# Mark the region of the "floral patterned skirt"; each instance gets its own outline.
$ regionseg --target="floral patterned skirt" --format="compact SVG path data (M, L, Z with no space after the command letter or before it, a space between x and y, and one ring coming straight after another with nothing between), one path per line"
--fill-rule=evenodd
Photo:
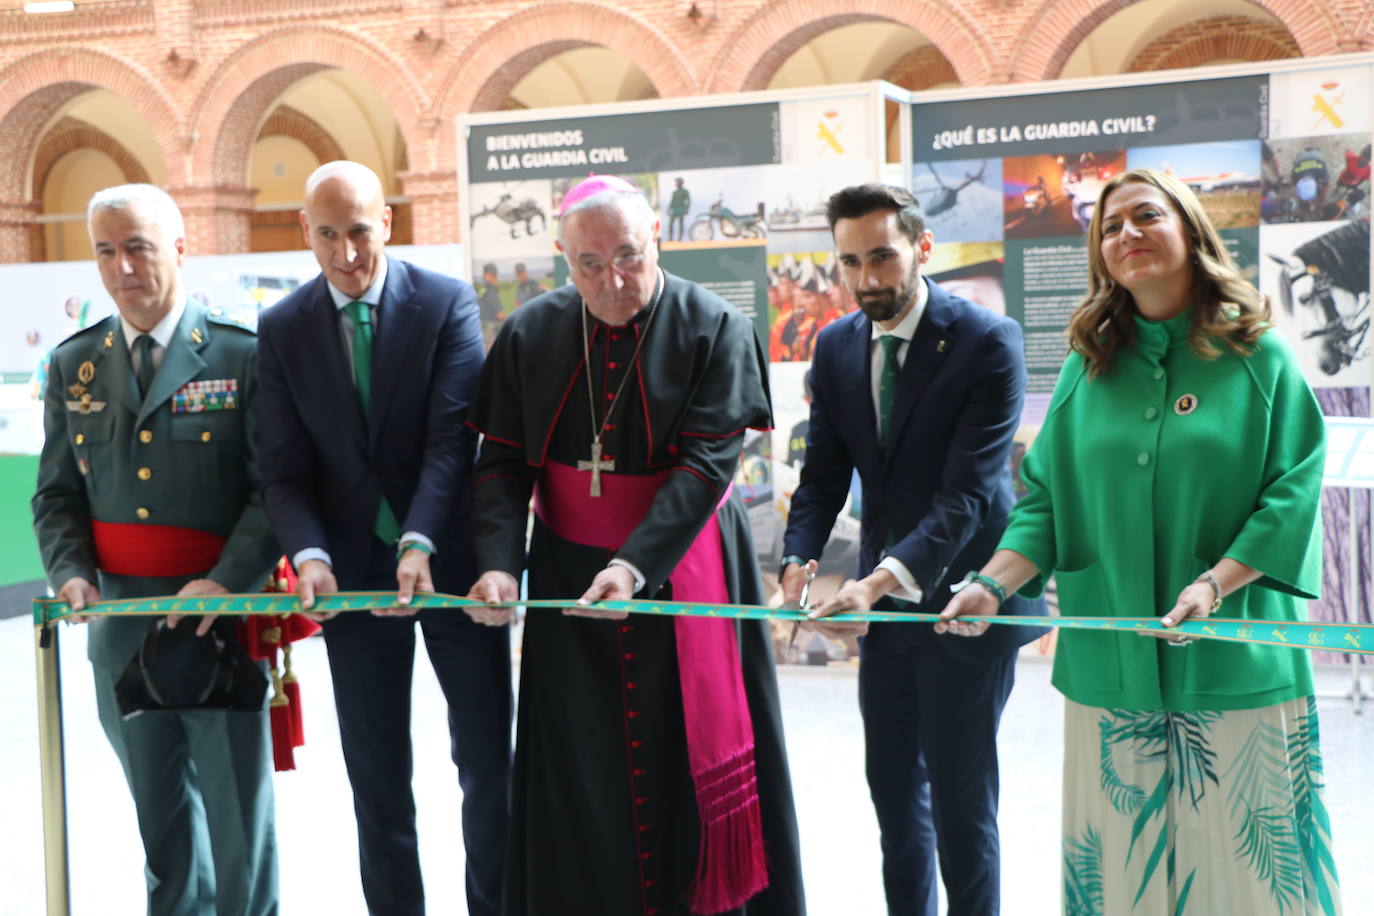
M1271 916L1334 916L1342 911L1324 792L1315 699L1307 697L1260 709L1185 712L1109 709L1085 706L1066 700L1063 843L1063 909L1066 916Z

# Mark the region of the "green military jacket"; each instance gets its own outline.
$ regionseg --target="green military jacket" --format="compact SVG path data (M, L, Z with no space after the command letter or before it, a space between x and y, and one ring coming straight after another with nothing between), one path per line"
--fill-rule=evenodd
M98 584L103 599L173 594L191 578L210 578L233 592L258 590L279 554L262 506L256 454L255 377L255 334L224 314L190 301L180 319L146 399L140 397L118 314L77 333L54 349L45 396L45 436L33 506L35 530L49 582L55 590L76 575ZM114 575L98 570L90 521L176 526L212 532L227 539L213 567L196 576L149 578ZM92 623L88 653L93 661L118 671L134 656L148 621L100 619Z
M1041 572L1021 593L1038 595L1048 574L1055 574L1061 614L1157 618L1172 608L1180 590L1225 556L1262 571L1264 577L1226 597L1218 616L1263 622L1305 619L1305 599L1317 598L1321 581L1320 491L1325 463L1324 417L1288 343L1275 330L1264 333L1250 357L1238 356L1219 342L1220 357L1204 360L1188 344L1192 311L1165 322L1137 321L1138 338L1109 374L1090 380L1081 357L1071 353L1060 376L1044 425L1021 466L1028 493L1015 507L1000 545L1027 556ZM1242 643L1202 640L1180 649L1138 634L1060 631L1052 681L1070 700L1097 707L1182 710L1258 708L1313 693L1308 652Z

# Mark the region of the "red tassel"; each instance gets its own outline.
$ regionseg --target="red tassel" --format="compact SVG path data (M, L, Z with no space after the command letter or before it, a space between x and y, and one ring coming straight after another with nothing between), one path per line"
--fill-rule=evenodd
M291 664L291 647L289 643L283 646L284 674L282 678L283 690L288 702L292 747L299 747L304 745L303 717L299 682L293 672Z
M291 729L289 700L283 689L282 680L275 666L271 671L274 693L269 705L269 712L273 750L274 767L276 771L295 770L293 737Z

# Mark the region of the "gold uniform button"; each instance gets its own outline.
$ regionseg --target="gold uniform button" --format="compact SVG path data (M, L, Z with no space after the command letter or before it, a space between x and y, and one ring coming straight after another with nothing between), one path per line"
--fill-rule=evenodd
M151 442L153 438L153 434L150 430L144 429L139 432L139 441L144 444L147 444Z
M140 480L147 481L152 477L152 472L150 468L146 467L138 468L137 475Z
M84 434L80 433L75 435L75 444L80 445L84 444L85 438Z
M212 439L212 433L207 430L201 433L200 437L202 442L210 442Z
M142 507L138 507L135 514L140 519L146 520L150 515L149 509Z

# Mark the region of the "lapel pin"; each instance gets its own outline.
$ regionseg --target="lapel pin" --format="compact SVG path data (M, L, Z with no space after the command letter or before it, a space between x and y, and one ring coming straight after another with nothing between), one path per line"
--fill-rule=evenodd
M1195 411L1198 406L1198 399L1195 395L1189 394L1184 394L1177 399L1174 405L1175 413L1181 416L1185 416Z
M104 338L102 343L103 347L108 349L113 347L114 333L110 331Z
M190 334L190 337L193 343L197 344L201 344L204 340L202 332L199 328L193 328Z
M936 351L938 353L944 352L946 344L946 339L940 339L937 344Z

